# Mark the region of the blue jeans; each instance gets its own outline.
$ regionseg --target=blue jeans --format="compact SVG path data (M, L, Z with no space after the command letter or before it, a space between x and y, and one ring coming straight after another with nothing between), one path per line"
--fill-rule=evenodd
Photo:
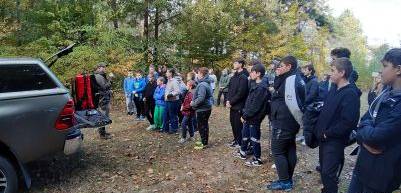
M179 107L179 102L178 100L176 101L166 101L165 116L164 126L163 131L165 132L176 133L178 129L178 113L180 106Z
M190 116L184 116L181 124L182 128L182 138L184 138L184 140L187 136L187 132L189 133L190 137L193 137L194 135L193 118L194 119L192 115L188 115Z
M255 158L260 159L261 157L261 150L260 137L261 135L260 124L249 124L245 122L242 131L242 136L241 149L242 153L246 152L248 150L249 140L250 138L250 141L253 147L253 154Z

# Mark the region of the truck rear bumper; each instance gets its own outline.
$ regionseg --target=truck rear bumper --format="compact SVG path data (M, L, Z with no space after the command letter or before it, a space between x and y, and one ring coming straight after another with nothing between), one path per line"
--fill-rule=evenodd
M75 129L68 134L66 139L65 141L64 150L64 154L69 155L73 154L79 151L82 145L83 138L83 134L81 133L80 129Z

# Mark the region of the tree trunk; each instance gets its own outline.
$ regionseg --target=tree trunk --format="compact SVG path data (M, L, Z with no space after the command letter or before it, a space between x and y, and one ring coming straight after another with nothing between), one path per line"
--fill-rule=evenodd
M144 55L145 63L149 62L148 61L148 53L149 31L149 0L145 0L145 4L144 17L144 35L145 39L144 50Z
M116 14L118 12L117 1L118 0L111 0L111 7L113 11L114 14ZM116 15L114 15L113 18L113 24L115 29L118 29L119 28L118 19L116 16Z
M155 65L157 65L158 61L158 49L157 51L158 45L159 29L159 10L156 6L155 21L155 27L154 31L155 45L153 59L154 66Z

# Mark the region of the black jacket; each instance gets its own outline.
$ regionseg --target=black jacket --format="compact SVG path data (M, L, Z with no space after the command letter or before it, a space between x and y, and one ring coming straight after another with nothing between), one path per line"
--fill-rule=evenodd
M353 129L355 129L358 123L360 112L360 98L355 85L353 84L349 84L343 88L337 89L331 89L325 101L322 109L315 127L315 135L319 141L326 141L333 140L343 142L346 144ZM323 135L326 135L327 139L324 139Z
M362 117L356 136L358 144L364 144L382 151L382 153L377 155L371 153L362 145L359 154L354 171L361 183L380 192L392 192L400 187L401 179L401 142L400 138L401 134L401 93L397 93L386 90L389 93L385 98L383 94L383 99L375 119L373 117L374 112L378 99L370 106L369 111Z
M298 131L300 126L291 113L285 102L285 84L287 78L295 74L294 70L283 75L277 76L274 81L274 91L271 96L270 113L269 117L271 121L275 124L280 126L282 130L286 130L295 135ZM296 83L295 88L297 97L297 101L300 109L303 110L304 103L305 99L305 84L300 76L296 75Z
M268 90L268 86L265 82L261 81L263 82L251 84L251 87L243 110L243 114L242 116L245 121L249 124L260 124L263 120L267 113L268 106L268 100L271 98L270 93Z
M157 85L156 81L151 81L153 82L148 82L145 87L143 94L143 97L147 99L145 100L154 100L153 96L156 88L157 86Z
M246 69L243 69L240 73L236 72L233 77L232 76L229 82L227 97L227 101L229 101L231 106L231 109L235 110L239 110L243 109L248 93L248 76L249 74Z
M305 105L309 105L313 103L314 102L319 101L319 85L318 80L316 76L309 76L311 77L306 77L305 80L306 85L305 86L306 92Z

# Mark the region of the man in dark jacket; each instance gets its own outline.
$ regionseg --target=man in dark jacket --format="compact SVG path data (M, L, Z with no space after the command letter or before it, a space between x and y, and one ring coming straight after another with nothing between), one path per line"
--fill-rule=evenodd
M244 125L242 132L242 141L240 150L233 155L241 159L246 159L247 152L248 148L249 140L250 139L252 146L254 158L250 161L245 163L245 165L250 166L261 166L262 163L261 158L261 151L260 138L261 134L260 127L261 123L266 115L267 109L267 103L270 98L270 94L268 90L268 85L263 80L265 72L265 67L261 64L257 64L252 67L250 75L250 79L255 82L252 84L243 110L243 114L241 120Z
M242 112L248 93L248 78L249 74L245 68L244 69L245 61L243 60L236 60L233 65L235 72L233 78L232 76L229 82L226 106L230 109L230 121L233 133L234 139L231 145L229 146L234 147L239 147L241 142L241 138L243 125L241 121Z
M391 193L400 187L401 181L401 142L400 138L401 134L401 48L395 48L388 51L382 60L383 65L382 74L382 82L387 88L374 101L366 114L362 118L358 128L356 137L357 141L360 146L360 150L348 192L349 193Z
M296 75L296 70L298 65L296 57L291 56L287 56L282 59L280 64L276 69L276 75L274 82L274 90L272 94L270 115L272 130L271 148L279 179L268 185L267 188L271 190L291 190L293 186L293 176L297 160L296 151L296 144L295 139L302 123L302 109L305 98L305 85L301 77Z
M332 62L331 76L330 80L336 85L336 89L331 89L328 95L320 114L315 127L315 135L319 142L319 160L321 168L321 177L323 185L322 193L338 193L338 179L344 163L344 149L352 130L356 128L359 119L360 101L358 93L356 91L355 84L351 84L348 80L352 71L352 64L348 58L338 58Z
M97 65L97 68L95 72L95 78L97 85L99 93L95 94L98 96L99 102L99 107L102 113L103 113L108 117L109 117L110 109L110 104L112 92L111 89L111 82L108 78L106 74L106 66L108 66L104 63L102 62ZM99 133L101 139L110 139L111 135L107 132L105 127L102 127L98 129L98 133Z
M197 122L197 127L199 131L201 138L201 142L197 142L195 149L199 150L207 147L209 138L209 126L208 121L211 114L212 106L212 102L211 100L213 96L211 87L210 83L213 81L208 75L209 70L204 67L199 69L198 78L198 84L195 91L192 102L190 104L193 109L195 109Z

